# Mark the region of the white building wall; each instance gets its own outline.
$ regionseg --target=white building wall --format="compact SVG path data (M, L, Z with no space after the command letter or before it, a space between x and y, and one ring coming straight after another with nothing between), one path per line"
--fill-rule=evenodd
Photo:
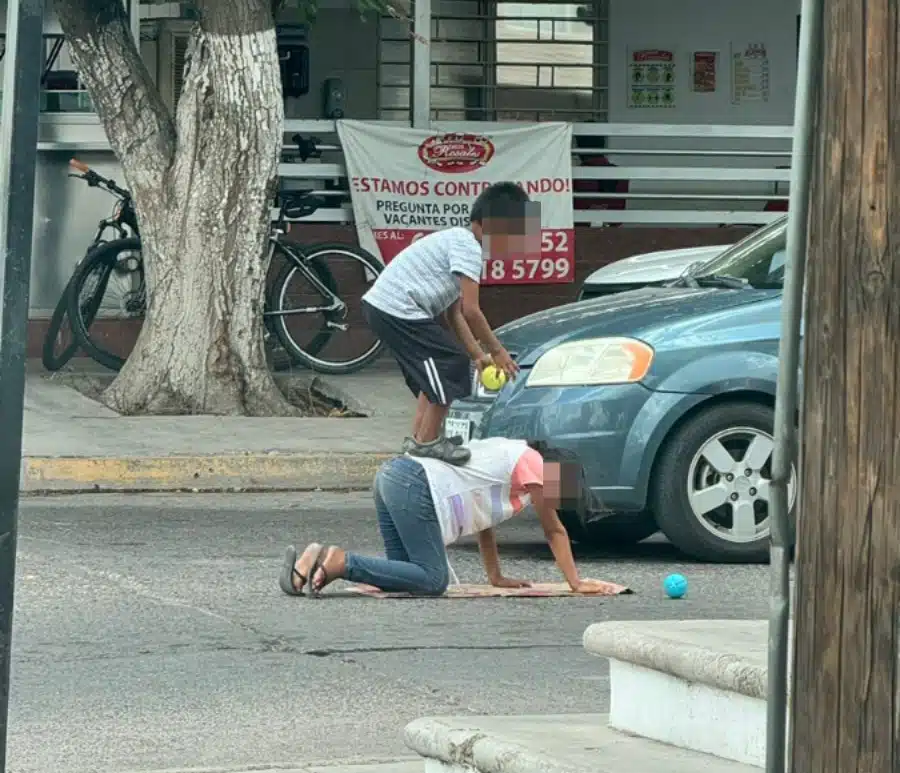
M661 0L610 0L609 122L622 124L763 125L789 126L793 121L800 0ZM720 156L713 159L699 155L616 155L615 149L739 151L791 150L785 141L750 139L681 138L668 136L651 139L609 138L610 160L621 167L698 167L771 168L789 165L789 156ZM762 200L729 201L727 194L753 195L762 198L788 193L788 185L763 182L717 182L713 170L707 181L631 181L631 194L658 194L664 198L628 200L628 209L663 210L723 209L761 211L766 203ZM673 107L637 108L629 106L629 58L634 49L662 49L675 53L675 103ZM769 64L769 100L735 103L732 96L732 50L744 50L750 44L764 44ZM693 52L718 52L716 91L696 94L692 89ZM720 197L706 200L664 197L687 194Z
M316 20L311 27L309 35L310 67L310 92L302 97L287 100L285 105L286 117L300 119L323 119L323 87L328 78L341 78L346 96L345 117L355 119L370 119L376 117L377 92L375 86L378 59L377 46L377 21L373 16L361 21L359 10L351 2L341 3L334 2L321 6ZM288 13L280 21L288 22L292 19Z
M609 121L613 123L759 124L786 125L792 123L796 75L797 28L801 0L617 0L610 0L610 46ZM668 49L676 54L676 105L672 108L628 108L628 65L629 49ZM764 43L769 58L770 80L770 101L733 104L731 97L731 46L743 47L752 43ZM694 51L718 51L718 89L713 93L691 93L692 55Z

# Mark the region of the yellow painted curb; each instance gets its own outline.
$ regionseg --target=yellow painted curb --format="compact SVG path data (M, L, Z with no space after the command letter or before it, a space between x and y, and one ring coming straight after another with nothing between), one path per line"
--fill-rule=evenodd
M381 453L320 454L277 454L273 453L196 456L59 458L29 457L22 462L21 490L25 493L95 491L210 491L234 489L267 490L360 489L370 488L378 467L394 455Z

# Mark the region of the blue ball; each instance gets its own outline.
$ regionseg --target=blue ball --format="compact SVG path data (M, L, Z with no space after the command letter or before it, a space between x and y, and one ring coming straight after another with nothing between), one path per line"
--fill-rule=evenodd
M686 594L688 587L688 581L682 574L671 574L664 579L663 586L665 591L668 596L673 599L677 599L681 598Z

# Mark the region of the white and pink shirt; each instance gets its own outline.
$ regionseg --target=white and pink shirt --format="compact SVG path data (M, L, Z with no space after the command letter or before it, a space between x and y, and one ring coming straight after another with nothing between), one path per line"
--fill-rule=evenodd
M438 460L415 458L425 469L445 545L495 526L516 515L531 502L526 486L533 484L543 485L543 460L539 453L528 447L525 441L502 438L470 441L471 459L464 466L455 466Z

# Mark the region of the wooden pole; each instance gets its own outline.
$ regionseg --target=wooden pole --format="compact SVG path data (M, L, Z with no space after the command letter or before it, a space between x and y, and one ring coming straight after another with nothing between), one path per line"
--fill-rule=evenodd
M791 773L897 773L900 769L900 702L898 698L898 616L900 612L900 34L900 0L824 0L824 59L811 194L805 342L802 484L798 530L794 663L791 705Z

